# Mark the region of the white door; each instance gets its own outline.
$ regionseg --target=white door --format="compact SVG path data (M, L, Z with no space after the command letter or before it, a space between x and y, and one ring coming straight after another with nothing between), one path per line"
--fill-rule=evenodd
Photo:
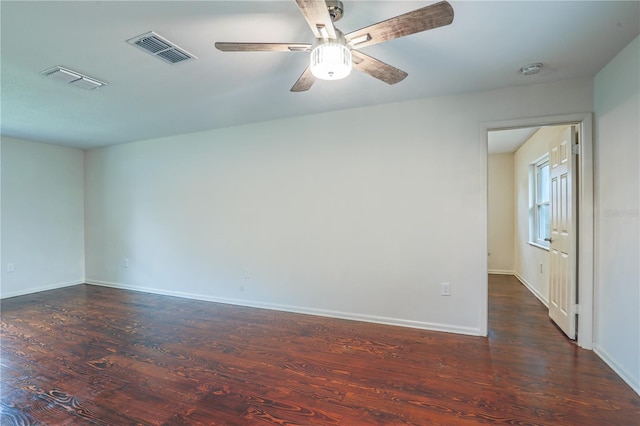
M577 143L574 126L570 126L557 138L550 143L549 161L550 169L550 215L549 314L552 320L572 339L576 338L577 290L576 279L577 274L576 253L577 215L575 210L577 191L576 182L573 173L576 158L572 151L572 145Z

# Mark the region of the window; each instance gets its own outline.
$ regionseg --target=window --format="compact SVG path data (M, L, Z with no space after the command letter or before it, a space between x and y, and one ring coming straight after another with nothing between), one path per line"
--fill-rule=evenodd
M530 188L531 199L530 220L530 243L548 249L550 243L544 239L549 239L550 233L550 193L549 170L549 159L547 154L532 165L531 171Z

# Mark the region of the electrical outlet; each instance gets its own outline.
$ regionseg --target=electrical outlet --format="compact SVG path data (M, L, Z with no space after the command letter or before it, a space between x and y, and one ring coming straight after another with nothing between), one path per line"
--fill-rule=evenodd
M15 267L13 263L8 263L7 266L7 271L8 273L12 273L15 272Z
M128 268L129 266L129 260L127 258L123 258L123 268Z
M441 286L441 295L444 296L450 296L450 283L442 283Z

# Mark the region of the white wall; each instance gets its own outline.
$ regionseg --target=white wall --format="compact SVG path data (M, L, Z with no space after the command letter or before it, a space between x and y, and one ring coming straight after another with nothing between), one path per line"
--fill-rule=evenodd
M84 282L84 151L6 137L2 137L1 174L1 189L2 199L1 212L2 222L1 227L2 263L0 297L4 298ZM8 273L7 267L11 262L16 270Z
M515 201L516 205L515 212L515 275L548 307L549 288L548 261L549 254L548 250L529 244L529 214L531 206L530 187L530 166L537 161L549 151L550 140L561 137L567 126L549 126L541 128L514 153L515 187Z
M86 248L88 281L173 294L466 333L481 334L486 323L487 221L487 149L482 122L588 111L593 107L592 79L578 80L376 106L132 143L89 151L86 157ZM440 282L451 282L451 297L440 297ZM122 268L122 258L129 259L129 268Z
M505 153L503 154L492 154L488 156L488 243L489 253L488 264L490 273L514 274L514 268L514 153Z
M595 76L596 152L596 284L595 340L594 349L640 394L640 187L640 156L639 152L640 136L640 37L636 39L622 51L604 68Z

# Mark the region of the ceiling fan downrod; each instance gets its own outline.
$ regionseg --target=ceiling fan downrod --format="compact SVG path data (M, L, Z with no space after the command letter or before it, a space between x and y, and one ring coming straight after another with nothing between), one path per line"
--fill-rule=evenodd
M344 9L342 1L336 0L327 0L326 2L329 14L331 18L332 22L337 22L342 18L344 13Z

